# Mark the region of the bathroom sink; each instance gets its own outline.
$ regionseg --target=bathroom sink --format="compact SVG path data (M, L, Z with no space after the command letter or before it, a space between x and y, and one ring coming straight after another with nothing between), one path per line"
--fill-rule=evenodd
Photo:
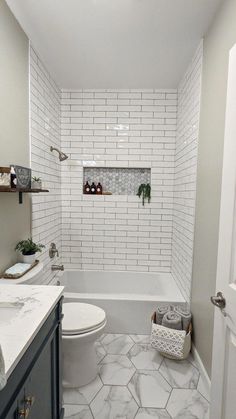
M7 323L8 323L15 318L24 305L23 303L15 302L0 302L0 325Z

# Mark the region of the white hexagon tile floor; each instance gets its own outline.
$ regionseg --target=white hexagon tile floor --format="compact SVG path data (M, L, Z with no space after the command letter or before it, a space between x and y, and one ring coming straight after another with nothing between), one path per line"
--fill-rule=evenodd
M99 375L94 381L86 386L75 389L65 389L63 395L65 411L65 419L188 419L209 419L209 397L199 372L191 356L185 361L174 361L164 358L149 346L149 336L143 335L104 334L96 343L96 348L99 364Z

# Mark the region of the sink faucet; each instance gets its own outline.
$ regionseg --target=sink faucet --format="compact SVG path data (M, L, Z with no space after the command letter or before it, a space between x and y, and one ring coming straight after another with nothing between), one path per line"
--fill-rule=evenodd
M52 271L64 271L64 265L52 265L51 268Z

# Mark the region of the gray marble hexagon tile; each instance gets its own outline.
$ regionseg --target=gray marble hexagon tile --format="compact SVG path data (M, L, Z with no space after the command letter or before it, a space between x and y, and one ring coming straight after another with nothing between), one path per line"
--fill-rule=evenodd
M131 361L127 357L126 355L112 355L110 354L105 356L99 365L100 376L104 384L117 385L127 385L133 375L136 371Z
M167 404L166 409L171 416L172 419L209 419L209 404L203 396L196 390L173 389L173 390Z
M65 410L65 414L64 418L67 419L93 419L92 413L91 412L89 406L85 405L64 405Z
M141 370L136 372L130 381L128 387L135 399L139 406L142 407L165 408L171 392L172 388L158 371L151 371Z
M95 348L98 360L99 363L105 356L106 354L106 352L100 341L96 341L98 342L95 342Z
M103 384L99 376L97 378L87 385L79 388L71 389L72 388L64 389L63 396L63 400L64 404L89 404L93 399L100 389L102 388Z
M137 369L146 370L154 370L159 368L163 360L163 358L155 349L151 348L149 344L135 344L128 353L128 355L127 355Z
M99 392L90 405L93 416L97 419L116 419L121 418L130 419L134 419L135 415L138 410L138 406L131 394L125 386L104 386Z
M171 418L165 409L160 409L144 408L140 408L138 411L137 416L136 414L135 419L171 419Z
M132 334L130 335L129 335L134 342L138 344L150 344L150 335L140 335Z
M167 381L173 388L191 389L196 389L198 384L200 374L198 370L187 360L183 361L176 361L165 358L162 363L159 371Z
M100 341L105 350L108 354L121 354L125 355L131 348L134 344L133 340L131 339L129 335L119 334L109 334L105 335L101 341Z

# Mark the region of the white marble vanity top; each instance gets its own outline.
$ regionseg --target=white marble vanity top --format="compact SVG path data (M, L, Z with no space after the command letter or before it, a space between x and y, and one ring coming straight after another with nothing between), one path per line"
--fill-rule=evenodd
M0 344L2 348L5 364L6 376L8 378L45 321L55 305L59 300L63 292L64 287L54 286L26 285L0 284Z

